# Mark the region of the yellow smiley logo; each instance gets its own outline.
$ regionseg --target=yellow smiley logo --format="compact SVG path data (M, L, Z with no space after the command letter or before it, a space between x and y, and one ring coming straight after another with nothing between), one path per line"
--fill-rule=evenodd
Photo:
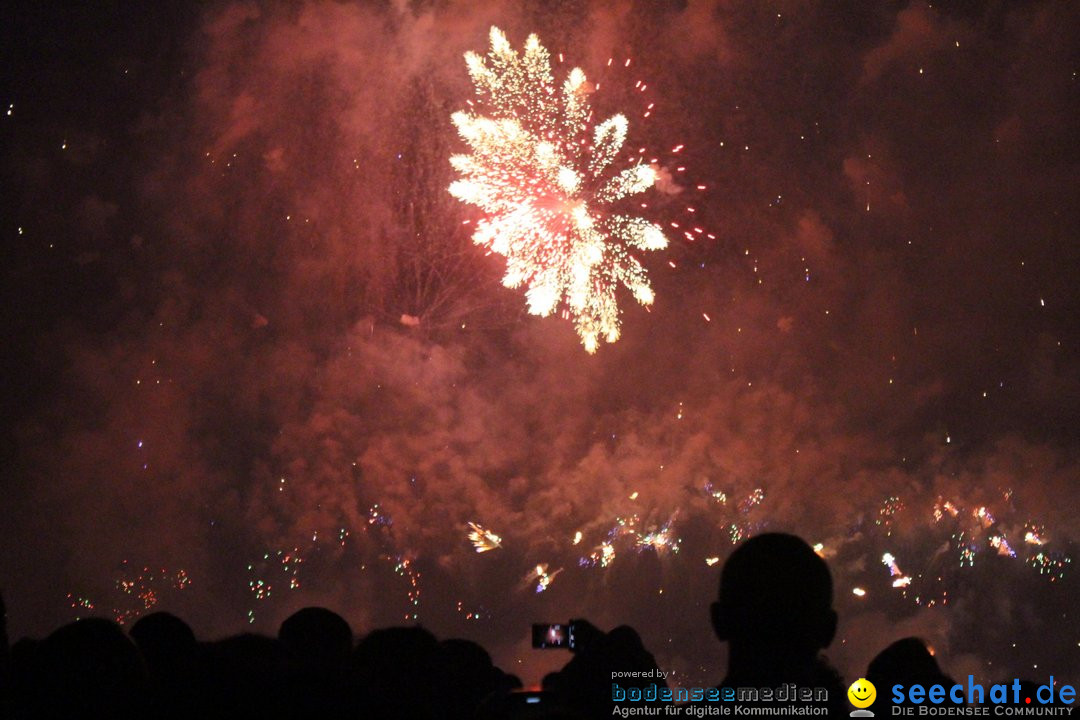
M872 704L876 697L876 689L873 684L868 681L864 678L860 678L850 685L847 693L850 703L857 708L866 708Z

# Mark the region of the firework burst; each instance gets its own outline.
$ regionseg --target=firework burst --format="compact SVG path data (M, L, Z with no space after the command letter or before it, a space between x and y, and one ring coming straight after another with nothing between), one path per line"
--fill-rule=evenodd
M527 39L523 55L514 51L502 31L492 27L488 60L470 51L465 57L478 99L472 111L454 113L453 121L472 153L451 157L451 164L462 176L448 188L457 199L479 207L485 214L473 234L473 242L507 258L504 286L514 288L525 285L528 311L546 317L561 308L571 317L585 350L595 352L601 339L611 342L618 340L620 324L615 288L625 285L640 304L650 305L655 298L644 268L632 252L664 249L669 242L659 226L639 217L617 212L617 201L653 186L658 176L651 166L637 162L616 173L610 167L624 146L629 124L623 115L616 115L592 127L586 76L578 67L572 70L561 87L556 86L548 53L534 34Z
M527 586L535 582L535 593L542 593L546 591L556 576L563 571L563 567L550 572L548 563L540 563L531 571L525 577L523 583Z
M468 537L477 553L487 552L501 547L502 540L500 536L478 524L473 522L468 522L469 531Z

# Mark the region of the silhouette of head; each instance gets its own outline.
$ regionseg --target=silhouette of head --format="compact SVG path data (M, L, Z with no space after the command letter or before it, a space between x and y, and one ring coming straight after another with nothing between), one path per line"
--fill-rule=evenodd
M908 684L944 677L937 662L923 641L916 637L909 637L894 642L878 654L870 663L867 670L867 678L877 677L887 681Z
M477 709L486 696L503 688L503 673L495 668L487 651L477 643L462 639L449 639L440 642L433 670L432 682L441 703L442 717L454 720L475 717Z
M193 662L198 650L197 641L191 628L183 620L167 612L157 612L142 617L131 627L129 634L138 647L152 674L161 674L171 671L180 665Z
M144 688L145 668L137 649L116 623L102 618L89 618L70 623L53 632L39 647L39 700L48 712L63 715L72 711L91 716L109 716L136 702Z
M286 619L279 628L278 638L299 661L310 666L332 666L344 664L351 653L353 640L352 631L347 621L339 615L327 609L319 607L308 607L298 611Z
M287 716L290 710L294 710L297 698L291 683L295 670L292 656L277 639L246 633L213 642L204 646L204 671L206 678L207 700L221 717L244 717Z
M406 718L418 720L439 716L437 698L433 698L432 678L438 661L439 643L430 631L418 627L393 627L374 630L360 641L353 653L353 660L360 686L365 695L367 716L391 719Z
M753 537L738 547L723 566L718 599L711 607L713 629L720 640L729 642L732 648L752 648L761 653L779 653L784 656L812 657L830 644L835 633L837 619L832 607L832 579L827 565L804 540L790 534L770 533Z
M353 653L353 658L361 672L366 675L375 675L383 681L399 678L406 682L412 682L416 677L427 673L438 650L439 643L431 632L419 626L409 627L393 627L376 629L361 639Z
M936 684L948 688L954 684L953 680L944 674L925 642L917 637L909 637L894 642L878 654L869 664L865 677L878 688L888 688L895 684L901 684L909 687L918 684L928 688ZM888 707L893 704L887 692L883 696L880 692L872 708L876 712L889 713ZM945 704L951 704L952 700L946 697ZM908 706L913 703L900 703Z

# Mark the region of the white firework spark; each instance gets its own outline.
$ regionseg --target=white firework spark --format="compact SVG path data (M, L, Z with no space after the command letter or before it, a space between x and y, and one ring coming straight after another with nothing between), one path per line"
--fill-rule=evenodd
M655 300L645 269L632 252L663 249L669 243L661 227L642 218L618 212L613 203L652 187L658 175L650 165L634 164L616 173L609 170L627 140L628 120L618 114L592 127L585 73L575 67L559 88L552 74L549 55L535 35L528 36L523 55L512 49L502 30L491 28L491 49L486 59L470 51L464 56L478 97L477 112L456 112L451 118L472 153L452 156L451 162L462 178L450 184L450 193L464 202L478 206L485 214L473 234L473 242L507 258L503 284L512 289L524 285L529 313L546 317L561 307L571 316L585 350L595 352L601 339L614 343L621 333L616 288L625 285L640 304L649 305Z

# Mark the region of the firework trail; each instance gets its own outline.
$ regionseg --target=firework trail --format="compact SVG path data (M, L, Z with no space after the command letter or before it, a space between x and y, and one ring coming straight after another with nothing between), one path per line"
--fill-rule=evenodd
M468 534L468 538L472 543L477 553L487 552L501 547L502 540L500 536L478 524L470 521L467 526L471 529Z
M523 585L527 586L536 581L535 593L541 593L547 590L551 583L557 575L563 571L563 567L551 572L548 571L549 565L546 563L540 563L531 571L526 575L523 581Z
M619 213L615 205L620 199L643 192L658 180L654 168L639 162L615 173L609 170L625 143L629 122L618 114L592 127L585 73L575 67L559 89L552 74L549 55L534 34L527 39L523 56L511 48L505 35L493 26L488 60L470 51L465 57L478 99L471 112L455 112L452 119L472 154L452 156L451 163L462 177L450 185L450 194L485 211L473 235L473 242L507 258L504 286L514 288L525 285L529 313L546 317L561 306L572 319L585 350L594 353L601 338L611 343L619 338L619 310L615 295L618 285L626 286L640 304L651 305L654 295L645 270L632 252L663 249L669 242L659 226L640 217Z

